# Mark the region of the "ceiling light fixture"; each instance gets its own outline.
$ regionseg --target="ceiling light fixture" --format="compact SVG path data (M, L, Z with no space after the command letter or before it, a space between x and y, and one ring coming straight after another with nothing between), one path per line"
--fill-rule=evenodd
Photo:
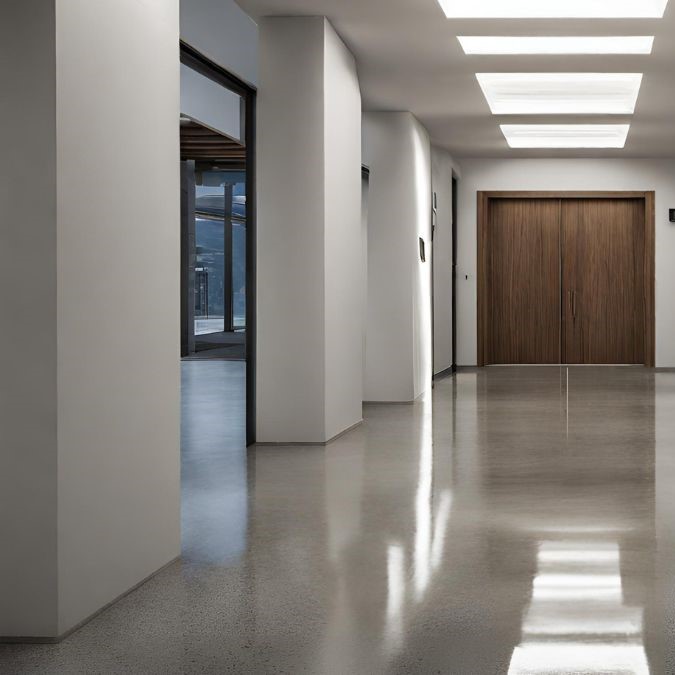
M647 55L652 53L654 36L572 36L568 37L512 36L459 36L458 39L465 53L469 55L506 55L585 54L642 54Z
M642 79L642 73L478 73L476 76L493 114L503 115L526 114L634 114Z
M624 148L630 126L626 124L605 125L581 124L522 124L518 125L501 125L501 129L510 148L546 148L553 149L576 148Z
M669 0L438 0L448 18L662 18Z

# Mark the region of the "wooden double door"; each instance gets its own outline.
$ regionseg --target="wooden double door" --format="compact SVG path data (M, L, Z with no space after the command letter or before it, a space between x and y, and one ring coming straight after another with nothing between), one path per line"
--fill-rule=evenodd
M481 193L479 199L479 360L482 364L653 364L653 223L648 223L653 194L614 196L605 194L600 196L520 196L516 193Z

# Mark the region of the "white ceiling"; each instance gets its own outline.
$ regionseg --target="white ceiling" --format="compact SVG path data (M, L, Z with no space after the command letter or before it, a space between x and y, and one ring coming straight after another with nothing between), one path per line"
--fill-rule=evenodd
M675 0L670 0L664 19L584 20L448 20L436 0L237 0L243 9L255 18L271 15L326 15L353 53L358 63L365 110L410 110L428 129L434 143L448 149L457 157L568 157L572 156L613 157L675 157ZM635 116L492 116L474 74L478 72L645 72ZM656 35L652 55L568 56L465 56L456 35L493 35ZM500 123L632 123L625 149L612 150L510 150L499 128Z

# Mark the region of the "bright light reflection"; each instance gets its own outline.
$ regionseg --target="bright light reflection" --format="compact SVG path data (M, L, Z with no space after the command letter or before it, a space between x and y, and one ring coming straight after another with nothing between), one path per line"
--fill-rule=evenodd
M538 601L549 601L592 602L602 602L606 601L621 602L623 597L621 588L595 588L591 587L583 588L564 587L562 588L542 588L536 589L533 593L532 599Z
M669 0L494 0L438 0L448 18L662 18Z
M430 576L430 551L431 547L432 507L431 501L432 495L433 465L433 442L431 436L430 425L425 418L422 424L421 437L420 441L421 445L420 462L417 494L416 499L416 528L414 553L415 571L415 587L417 599L420 600L428 585ZM424 403L425 409L428 404Z
M636 675L648 675L649 667L643 644L643 609L624 605L622 580L620 570L620 548L617 542L586 542L578 540L542 541L538 553L538 572L533 581L532 599L523 620L522 630L523 640L513 653L508 675L529 675L593 673L618 673Z
M402 546L398 544L391 544L387 551L388 595L385 630L385 646L387 651L392 651L400 644L402 637L402 613L405 594L405 584L404 551Z
M436 570L440 566L445 545L445 539L452 506L452 494L449 490L445 490L442 494L436 518L432 543L431 556L431 563L432 569Z
M536 577L533 583L534 589L565 589L569 588L576 589L584 588L601 589L621 589L622 585L620 576L613 574L605 574L601 575L593 574L543 574Z
M541 564L574 563L588 565L613 563L618 564L620 557L620 552L617 544L609 544L604 547L588 548L582 544L572 545L566 543L560 544L556 542L549 542L542 544L538 553L538 560L541 568Z
M637 607L624 606L621 598L604 600L581 601L559 600L555 602L538 601L532 603L523 623L523 636L552 636L599 635L629 636L638 637L642 634L643 626L642 610Z
M559 535L563 534L569 536L594 534L595 535L610 535L618 533L626 532L628 528L615 526L600 526L578 525L570 526L561 525L557 526L551 526L541 527L531 531L533 535L547 536L548 535Z
M652 53L654 36L573 36L567 37L551 36L457 36L466 55L561 55L566 54L575 55L606 54L634 54L647 55Z
M441 491L435 513L433 484L434 472L433 429L433 410L430 396L422 400L419 443L420 452L418 482L415 500L415 534L412 553L412 575L406 567L406 550L400 543L391 543L387 550L388 596L384 632L385 650L390 658L401 645L405 621L406 601L411 598L420 603L429 589L433 573L441 566L445 547L447 530L452 509L453 496L451 490L445 489Z
M515 648L509 670L509 675L542 675L553 672L558 675L588 673L639 675L650 675L649 667L644 648L641 644L629 644L568 642L561 644L546 642L531 642Z
M390 545L388 548L388 594L387 617L394 618L400 615L404 597L405 584L404 565L404 552L402 546L398 545Z

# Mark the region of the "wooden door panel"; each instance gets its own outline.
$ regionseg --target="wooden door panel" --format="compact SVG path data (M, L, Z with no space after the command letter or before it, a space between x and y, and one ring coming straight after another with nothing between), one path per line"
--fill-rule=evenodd
M490 201L488 266L489 272L489 338L488 363L497 364L561 363L560 227L560 199L495 199Z
M644 201L636 199L571 199L562 201L561 228L562 232L563 306L563 355L566 362L573 364L637 364L645 361L644 314Z

